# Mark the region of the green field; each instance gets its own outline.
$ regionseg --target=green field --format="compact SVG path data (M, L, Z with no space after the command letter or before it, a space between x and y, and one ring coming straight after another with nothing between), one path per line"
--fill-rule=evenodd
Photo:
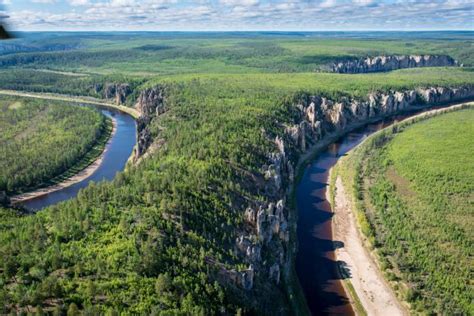
M104 116L97 111L89 108L69 105L59 102L42 101L23 98L1 96L0 104L0 191L4 191L9 195L11 195L54 183L81 170L102 151L98 148L94 149L99 139L107 132L107 122ZM95 155L90 153L93 148ZM74 171L70 170L74 167Z
M355 170L348 171L356 177L354 191L359 201L358 208L364 211L369 223L362 226L376 248L387 276L395 284L398 291L412 306L415 311L430 314L473 314L473 293L470 285L474 236L474 210L473 206L474 178L474 157L472 153L474 146L474 111L473 107L431 118L400 129L394 134L389 132L376 136L357 150L347 159Z
M226 34L83 33L71 34L38 33L17 40L21 52L5 52L0 55L0 89L6 89L104 98L103 88L106 83L128 83L133 91L126 100L126 106L133 106L142 90L156 86L164 91L166 111L149 123L152 136L162 141L163 146L136 166L131 166L110 182L94 183L80 192L76 198L45 209L32 216L22 216L5 209L0 215L0 302L0 313L37 307L60 313L76 307L88 314L157 314L170 315L265 314L272 315L289 313L289 300L283 273L279 284L268 279L269 268L280 259L276 248L290 252L288 244L264 246L252 290L245 291L228 277L231 271L243 271L249 267L249 260L236 249L236 238L255 229L245 222L244 213L247 206L272 201L262 170L269 162L269 153L275 152L275 136L285 137L289 157L296 162L300 153L290 142L284 128L299 122L300 114L296 103L312 95L322 95L337 100L345 96L364 98L371 92L434 86L465 86L474 84L473 59L473 41L469 36L436 34L437 39L394 34L380 38L336 38L298 35ZM320 72L320 67L339 58L381 53L425 53L450 54L468 67L460 68L423 68L364 75L343 75ZM64 44L65 49L47 51L54 42Z

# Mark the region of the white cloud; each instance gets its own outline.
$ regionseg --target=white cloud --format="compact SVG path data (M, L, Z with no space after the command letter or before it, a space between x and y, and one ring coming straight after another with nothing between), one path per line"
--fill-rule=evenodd
M88 0L70 0L68 1L71 6L85 6L90 4L90 1Z
M354 4L363 5L367 5L371 4L375 2L374 0L354 0L352 1Z
M218 2L224 5L235 6L253 6L259 4L259 0L221 0Z
M336 0L326 0L322 2L319 6L323 8L329 8L337 6L337 4L338 4Z
M33 11L26 6L20 7L15 0L9 7L10 21L14 28L35 30L54 29L135 30L239 30L258 29L319 30L336 29L340 30L361 29L386 29L441 28L460 29L473 28L472 17L472 2L461 0L439 0L435 1L415 0L375 1L369 0L236 0L64 0L69 4L64 11L58 12L57 5L44 4L41 12ZM33 1L52 2L58 0L35 0Z
M51 4L56 2L56 0L31 0L32 3L38 3L47 4Z

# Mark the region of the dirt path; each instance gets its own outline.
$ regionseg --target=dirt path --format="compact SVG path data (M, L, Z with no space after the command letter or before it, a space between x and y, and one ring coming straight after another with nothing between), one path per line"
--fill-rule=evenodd
M10 200L13 205L19 203L27 201L65 188L82 181L86 179L92 175L99 168L103 161L105 154L108 150L110 141L113 137L116 131L117 127L117 123L115 118L112 118L113 128L108 141L102 153L94 162L78 173L69 178L62 182L54 185L42 188L36 190L11 197Z
M407 311L400 305L394 293L390 287L386 282L375 262L364 246L362 238L359 232L354 214L351 209L351 204L346 194L339 176L336 181L335 200L333 223L333 239L342 241L345 245L335 251L337 259L346 263L351 276L350 281L356 292L368 315L388 315L392 316L401 315L408 315Z

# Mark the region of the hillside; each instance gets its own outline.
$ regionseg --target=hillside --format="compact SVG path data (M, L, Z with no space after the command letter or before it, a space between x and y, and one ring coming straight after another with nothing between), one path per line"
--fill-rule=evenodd
M130 165L111 182L93 183L72 200L45 209L32 216L22 216L5 211L1 218L0 243L0 298L5 312L41 308L48 311L78 308L90 313L161 314L289 314L298 295L293 286L292 264L295 251L295 211L287 194L295 182L297 161L312 147L348 130L354 125L381 118L416 106L458 101L474 97L474 74L471 68L430 68L408 69L384 73L351 75L315 72L314 67L354 49L360 55L387 50L393 53L413 51L446 52L458 58L472 46L459 40L449 49L442 49L442 42L426 40L430 45L407 45L403 42L372 41L327 39L210 38L131 38L125 35L94 34L74 42L64 37L63 42L72 44L59 51L6 53L0 58L0 88L89 96L134 107L143 114L138 120L138 153L152 152L137 164Z

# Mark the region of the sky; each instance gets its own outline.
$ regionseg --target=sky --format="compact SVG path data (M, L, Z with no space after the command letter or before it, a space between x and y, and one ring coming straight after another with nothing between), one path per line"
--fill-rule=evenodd
M367 30L474 30L474 0L410 0L406 1L396 0L379 1L369 0L291 0L287 1L275 0L198 0L194 1L180 0L0 0L0 10L3 10L3 19L9 28L18 31L72 30L125 31L145 30L150 31L221 31L280 30L290 31Z

